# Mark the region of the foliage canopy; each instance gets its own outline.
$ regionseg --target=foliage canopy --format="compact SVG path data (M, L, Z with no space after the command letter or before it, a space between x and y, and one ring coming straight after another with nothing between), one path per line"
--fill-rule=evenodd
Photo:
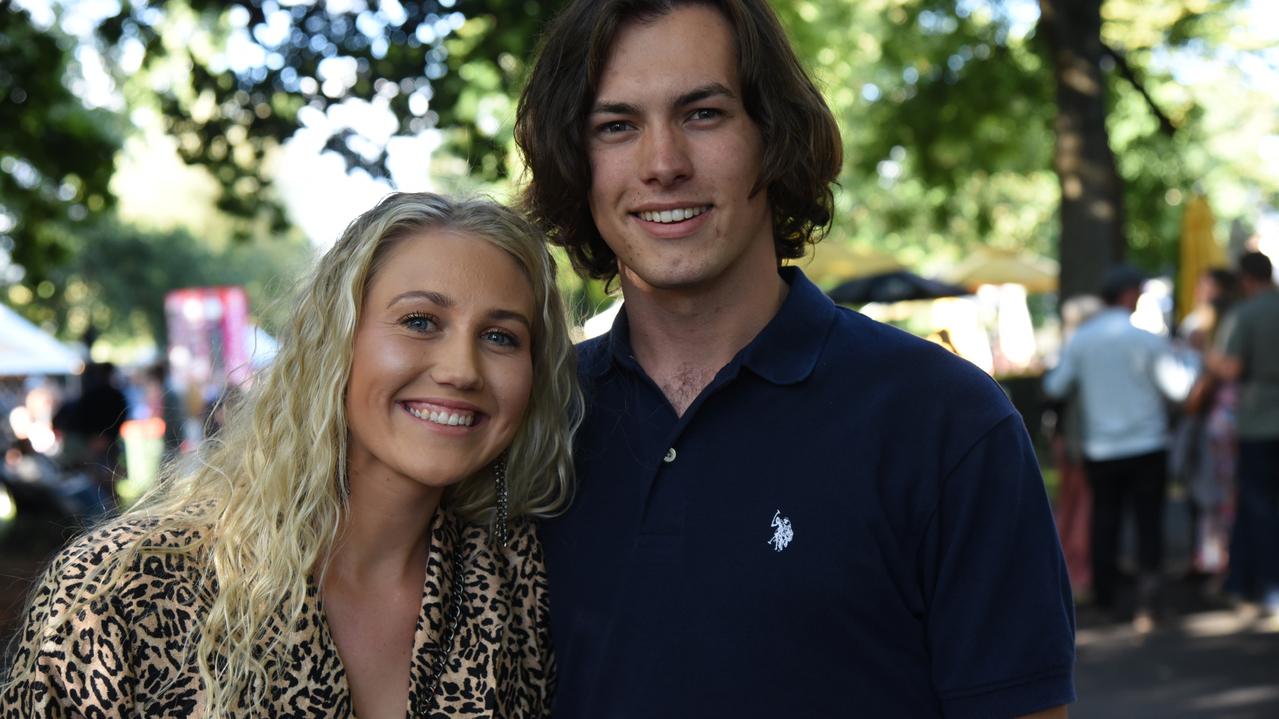
M1121 248L1152 270L1173 264L1182 202L1194 190L1204 190L1230 218L1279 193L1279 171L1254 160L1257 138L1274 133L1275 98L1252 87L1237 61L1206 80L1187 82L1183 67L1264 51L1266 37L1241 25L1242 0L1037 0L797 0L774 3L800 54L822 86L843 130L846 158L831 241L877 248L925 271L956 260L974 245L990 245L1056 256L1064 250L1058 211L1063 197L1054 161L1059 72L1039 9L1093 7L1100 15L1095 33L1103 82L1096 98L1122 187ZM274 150L314 116L350 101L384 108L401 135L438 127L444 138L443 153L462 159L473 181L509 188L521 171L510 139L515 101L540 31L564 0L430 0L412 3L377 0L278 3L273 0L121 0L118 12L98 25L95 38L131 103L157 106L185 161L207 167L222 189L219 206L228 213L259 218L272 197L269 161ZM68 259L84 218L109 212L112 159L127 125L110 112L86 108L66 86L72 47L57 32L35 29L21 10L7 9L0 34L0 202L11 227L0 234L34 290ZM388 178L386 142L341 125L325 147L374 177ZM284 227L284 217L272 209L273 233Z

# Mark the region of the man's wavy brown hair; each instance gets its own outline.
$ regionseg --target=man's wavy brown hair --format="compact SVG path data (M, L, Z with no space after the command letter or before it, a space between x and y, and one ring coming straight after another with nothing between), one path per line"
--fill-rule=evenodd
M775 14L764 0L573 0L551 24L541 42L536 61L518 104L515 138L531 174L522 194L523 210L547 232L549 241L565 248L579 273L606 280L617 274L616 257L599 234L587 202L592 180L584 132L612 44L620 28L631 22L652 22L680 6L701 5L717 9L729 24L737 46L739 79L746 111L762 132L764 153L760 173L751 193L766 190L772 216L777 260L800 257L826 233L832 219L833 197L831 187L842 165L842 148L838 128L826 103L796 57Z

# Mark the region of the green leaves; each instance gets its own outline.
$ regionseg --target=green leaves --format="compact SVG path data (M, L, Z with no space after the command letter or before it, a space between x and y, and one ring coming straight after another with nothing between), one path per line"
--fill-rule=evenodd
M564 0L466 0L360 4L331 13L327 2L281 4L265 0L127 0L95 30L100 49L109 60L141 53L141 61L116 74L130 107L159 110L185 161L207 168L220 186L219 209L247 219L239 225L243 237L288 225L274 200L268 160L310 114L355 97L389 109L399 135L439 128L445 142L431 160L435 180L445 189L510 191L521 168L511 140L514 105L541 32ZM1059 188L1053 165L1057 77L1043 31L1036 29L1036 3L1020 0L776 0L775 8L842 125L846 156L831 241L878 247L921 269L932 269L980 243L1057 255ZM1226 212L1246 212L1249 197L1279 192L1279 171L1255 161L1258 141L1274 131L1274 94L1250 87L1237 69L1191 78L1176 76L1189 59L1231 67L1275 38L1239 19L1241 0L1103 0L1099 38L1121 56L1150 99L1112 69L1106 71L1106 127L1124 185L1125 233L1136 260L1155 270L1172 262L1181 194L1198 182ZM72 45L55 30L36 29L23 12L7 8L0 15L0 205L0 242L27 271L27 295L69 261L87 222L112 208L108 184L128 122L107 110L89 109L65 84ZM374 177L387 177L385 148L339 126L326 147ZM1151 103L1177 127L1171 137L1162 129ZM574 289L595 304L599 288Z
M35 28L26 12L6 4L0 11L0 251L0 283L17 280L19 276L6 259L26 270L21 279L30 288L36 288L48 278L51 268L68 256L66 233L112 202L108 187L123 129L118 119L107 111L88 108L64 83L71 60L68 52L71 42L54 30Z

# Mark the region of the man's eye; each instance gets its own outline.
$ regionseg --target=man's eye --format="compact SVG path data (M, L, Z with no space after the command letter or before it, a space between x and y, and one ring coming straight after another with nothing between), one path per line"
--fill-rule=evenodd
M624 132L630 129L630 123L623 121L608 121L597 126L597 132L604 135Z
M401 318L400 325L414 332L427 332L436 329L436 321L428 315L417 313L412 313Z
M712 108L702 108L693 111L690 115L690 120L709 120L721 117L723 113L720 110Z

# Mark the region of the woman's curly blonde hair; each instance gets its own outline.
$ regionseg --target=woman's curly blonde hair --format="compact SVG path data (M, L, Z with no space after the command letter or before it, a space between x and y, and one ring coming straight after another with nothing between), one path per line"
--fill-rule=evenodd
M278 628L295 626L302 613L310 576L322 571L346 516L347 426L345 396L357 323L366 289L391 247L403 239L441 228L468 234L508 252L529 279L535 302L532 391L524 422L507 451L509 515L549 516L564 506L572 492L571 438L583 412L565 314L555 283L555 266L538 231L514 211L487 200L453 200L430 193L396 193L353 221L302 285L278 354L241 401L229 408L225 428L202 448L198 463L184 471L171 466L157 486L111 525L129 523L147 528L94 571L102 580L92 593L46 619L49 631L120 583L141 552L176 551L197 557L205 567L209 609L192 641L209 718L260 709L288 647L278 640ZM469 522L493 523L496 490L487 470L447 489L442 505ZM197 539L178 549L157 547L156 536L184 530ZM33 655L28 666L14 666L9 683L19 683L35 671Z

